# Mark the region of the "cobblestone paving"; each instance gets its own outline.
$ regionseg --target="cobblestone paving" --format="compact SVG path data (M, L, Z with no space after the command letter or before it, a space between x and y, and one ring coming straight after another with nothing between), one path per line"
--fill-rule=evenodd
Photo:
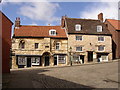
M45 68L32 68L15 70L11 70L11 73L8 79L10 80L10 82L8 86L8 88L118 88L118 62L113 62L109 63L95 64L91 65L75 66L67 67L63 67Z

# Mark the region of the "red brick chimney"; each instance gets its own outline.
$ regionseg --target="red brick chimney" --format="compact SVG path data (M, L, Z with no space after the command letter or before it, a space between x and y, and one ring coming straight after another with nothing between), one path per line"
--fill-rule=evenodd
M18 17L16 17L15 23L15 27L20 27L20 18Z
M98 20L101 20L99 21L103 22L103 13L99 13L101 14L98 14Z

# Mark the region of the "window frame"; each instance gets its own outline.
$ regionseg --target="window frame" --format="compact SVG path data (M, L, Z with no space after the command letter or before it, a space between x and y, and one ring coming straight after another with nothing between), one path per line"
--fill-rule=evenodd
M104 45L100 45L99 47L98 45L98 51L103 51L105 51L105 46ZM101 50L100 49L100 47L103 47L103 49Z
M38 49L39 48L39 44L40 43L35 43L34 46L35 49ZM36 44L37 44L37 48L36 45Z
M22 56L18 56L17 63L19 65L26 65L27 63L27 57Z
M66 64L66 55L58 55L58 64ZM62 61L63 58L63 62L59 62ZM61 59L62 60L60 60L60 59Z
M40 65L40 59L41 61L40 57L32 57L31 60L31 64L34 65Z
M56 50L60 50L60 42L56 42L55 47ZM59 46L56 45L59 44ZM59 47L58 49L56 48Z
M77 52L83 52L83 46L77 46L76 49L76 53ZM77 48L80 48L82 50L78 50Z
M54 36L56 36L56 30L55 29L51 29L50 31L49 29L49 35ZM52 32L55 32L53 35Z
M81 31L81 25L80 24L76 24L75 27L75 31Z
M83 36L80 36L76 35L76 41L83 41ZM77 38L80 37L82 38Z
M97 25L97 32L102 32L103 30L103 26L101 25Z
M105 37L103 36L98 36L98 42L102 42L104 42L105 41ZM102 41L102 39L99 38L103 38L103 40L103 41Z

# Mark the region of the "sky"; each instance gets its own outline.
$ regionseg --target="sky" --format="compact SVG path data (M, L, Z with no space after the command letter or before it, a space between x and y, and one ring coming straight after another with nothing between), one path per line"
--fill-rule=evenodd
M51 2L44 0L46 2L37 2L33 0L35 2L25 2L25 0L5 0L1 3L2 7L2 11L14 24L16 17L20 17L21 21L21 25L49 25L47 24L54 25L60 25L60 21L62 16L67 15L67 17L74 18L80 18L93 19L97 19L97 15L102 12L104 17L104 21L106 19L118 19L118 1L120 0L113 0L110 2L109 2L106 0L95 0L91 2L88 0L85 2L81 1L59 2L61 1L57 2ZM15 2L13 2L11 1L15 1ZM16 1L20 1L18 2L16 2ZM62 0L64 1L66 0Z

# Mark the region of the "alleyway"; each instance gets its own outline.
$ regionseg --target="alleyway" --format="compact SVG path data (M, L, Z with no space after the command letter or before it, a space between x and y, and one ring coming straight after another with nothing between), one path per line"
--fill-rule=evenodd
M3 81L5 82L5 80L9 80L7 85L6 83L3 84L7 86L2 86L5 88L118 88L118 62L113 62L109 63L97 64L91 65L75 66L67 67L63 67L45 68L35 68L31 69L29 68L27 69L11 70L11 74L9 75L3 75Z

